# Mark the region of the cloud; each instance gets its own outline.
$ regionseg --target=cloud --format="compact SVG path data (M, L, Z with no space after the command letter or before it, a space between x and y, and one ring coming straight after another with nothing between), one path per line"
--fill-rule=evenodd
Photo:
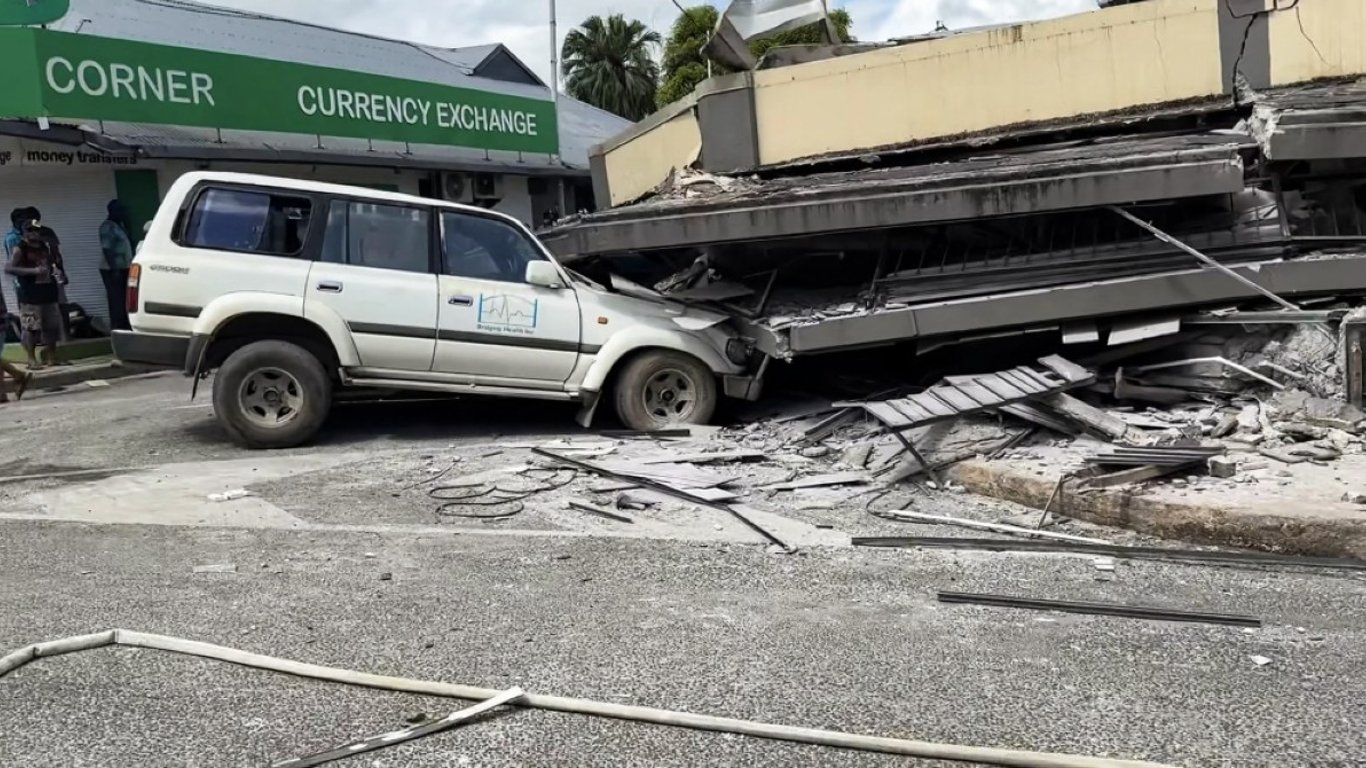
M502 42L543 78L549 80L549 0L319 0L287 4L274 0L208 0L219 5L254 12L287 17L348 30L445 47L457 47ZM833 0L832 6L848 8L855 21L855 34L862 40L881 40L933 31L938 20L953 28L1056 16L1095 8L1095 0ZM561 42L565 33L590 15L621 13L665 34L678 12L670 0L557 0ZM697 0L680 0L684 6L696 4Z

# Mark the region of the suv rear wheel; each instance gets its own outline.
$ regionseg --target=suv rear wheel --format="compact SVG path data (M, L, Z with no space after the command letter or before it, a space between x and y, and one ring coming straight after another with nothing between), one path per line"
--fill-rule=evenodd
M324 423L331 406L332 384L322 365L312 353L292 343L272 340L251 343L232 353L220 368L214 380L213 401L218 420L235 442L247 448L272 449L295 447L309 441Z
M713 417L718 398L716 377L711 370L697 359L685 354L667 351L646 352L630 361L617 379L615 390L616 410L622 422L631 429L649 431L687 424L705 424Z

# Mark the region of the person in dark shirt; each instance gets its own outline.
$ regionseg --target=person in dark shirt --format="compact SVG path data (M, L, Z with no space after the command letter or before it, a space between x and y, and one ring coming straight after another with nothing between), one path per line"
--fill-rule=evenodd
M40 221L26 222L23 228L23 238L11 252L5 271L17 278L16 284L24 346L30 370L42 368L37 351L41 346L45 362L50 365L56 365L56 348L63 335L59 303L58 266L51 247L44 238Z

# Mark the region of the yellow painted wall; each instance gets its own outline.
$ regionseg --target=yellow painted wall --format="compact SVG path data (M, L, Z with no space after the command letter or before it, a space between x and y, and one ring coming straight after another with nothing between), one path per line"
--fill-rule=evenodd
M700 156L702 139L695 108L688 108L670 119L606 151L604 155L607 175L610 181L610 205L614 206L635 200L663 182L672 170L692 165Z
M1366 0L1299 0L1295 8L1272 13L1270 21L1273 84L1282 85L1328 77L1338 77L1366 73L1366 43L1362 40L1366 31ZM1288 6L1294 0L1279 0L1282 7Z
M1154 0L1106 10L755 73L761 162L769 165L834 152L922 141L1022 123L1058 119L1220 94L1224 90L1219 44L1217 0ZM1341 5L1363 0L1338 0ZM1325 0L1301 0L1311 5Z

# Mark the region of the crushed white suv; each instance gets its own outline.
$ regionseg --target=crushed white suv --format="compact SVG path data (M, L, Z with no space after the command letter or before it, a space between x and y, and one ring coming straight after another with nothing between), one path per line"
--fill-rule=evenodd
M389 192L254 175L200 172L182 176L169 191L130 270L127 298L132 330L114 333L115 355L128 362L179 368L197 382L215 370L213 401L218 420L234 440L250 448L293 447L309 441L322 426L338 387L548 399L581 402L580 422L587 425L602 394L609 394L622 421L631 429L650 430L709 421L722 393L751 400L758 395L751 342L737 335L726 317L662 300L615 292L561 267L526 228L514 219L488 210Z

